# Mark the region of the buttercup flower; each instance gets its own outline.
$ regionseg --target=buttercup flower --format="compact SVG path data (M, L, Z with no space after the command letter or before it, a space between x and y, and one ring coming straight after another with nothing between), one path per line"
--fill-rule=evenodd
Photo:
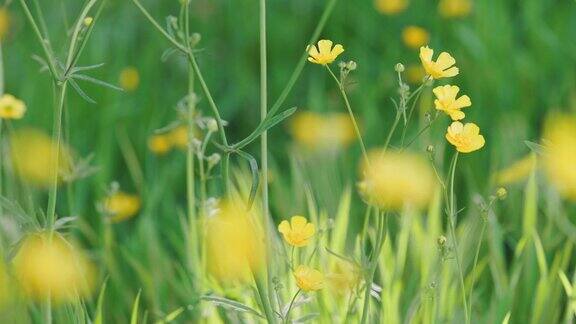
M466 95L456 98L460 90L459 86L446 85L444 86L440 86L433 89L433 93L435 94L436 98L434 102L436 109L444 112L447 114L455 121L463 119L466 115L460 110L472 105L470 98Z
M374 151L369 154L370 165L364 162L361 168L362 181L357 185L361 195L367 203L386 209L399 210L406 206L421 208L426 207L430 201L433 195L435 184L435 177L433 171L424 157L412 153L404 152L387 151L383 153L379 151Z
M441 0L439 4L438 8L440 15L446 18L452 18L465 17L470 13L472 8L472 4L471 0Z
M305 217L299 216L293 216L290 222L286 221L287 220L282 221L278 227L279 232L283 235L285 241L289 244L296 247L302 247L308 245L308 244L315 233L315 228L314 224L308 222Z
M556 188L561 195L570 200L576 201L576 116L560 115L555 115L548 118L546 122L543 136L545 148L542 158L544 170L549 180Z
M180 149L185 150L188 148L189 141L188 138L189 136L188 131L188 127L184 126L181 125L171 130L167 135L169 139L170 143Z
M293 274L297 285L302 291L307 292L316 291L322 289L324 286L324 278L323 274L319 271L304 265L299 265L295 270Z
M354 128L349 116L343 113L335 113L324 115L312 112L300 112L291 119L290 126L290 131L295 140L300 144L310 149L320 149L333 150L348 146L355 138Z
M419 65L411 64L413 65L409 65L406 69L406 78L409 83L414 84L421 84L426 76L426 73L422 66L418 64Z
M265 261L264 231L258 221L261 217L249 214L242 202L231 200L218 203L217 209L213 209L214 215L207 217L204 229L204 236L207 259L208 272L222 283L227 284L232 284L248 282L253 278L252 274L261 270Z
M465 153L469 153L480 149L485 145L485 140L483 136L479 134L480 130L478 126L473 123L469 123L463 124L460 122L456 121L449 126L447 131L446 138L452 145L454 145L458 152Z
M398 14L399 13L405 10L408 5L408 0L375 0L375 6L378 11L383 14L390 15Z
M24 115L26 111L26 106L23 101L19 100L13 96L9 94L4 94L0 99L0 118L5 119L21 119Z
M104 200L103 205L105 213L109 215L112 222L115 223L121 222L129 219L135 216L139 212L141 205L141 201L139 197L135 195L128 194L123 192L116 192L108 197Z
M326 65L334 62L339 55L345 51L342 45L338 44L333 47L333 42L330 40L320 40L317 45L308 46L307 49L309 56L308 61L317 64Z
M89 295L93 287L94 271L92 264L72 244L56 233L50 236L46 233L29 235L22 244L14 260L14 272L24 292L29 296L43 302L49 295L54 303L74 301L79 297L85 297Z
M403 29L402 38L404 43L407 47L416 49L427 44L429 41L430 36L428 32L423 28L416 26L409 26Z
M352 290L361 282L361 276L360 269L355 265L349 262L341 260L337 260L334 264L330 273L326 275L326 280L330 289L338 294L343 295Z
M135 91L138 87L140 83L140 76L138 70L134 67L125 67L121 72L119 78L119 82L121 87L126 91L130 92Z
M517 182L527 178L537 165L537 160L535 154L530 154L506 168L497 172L495 175L495 180L497 184L501 185L505 185Z
M457 67L453 66L456 62L454 58L447 52L443 52L439 55L437 60L433 61L434 50L426 46L420 48L420 58L423 66L427 74L431 76L432 78L437 79L448 77L452 77L458 75L459 71Z
M169 152L172 148L172 144L171 139L168 135L164 134L156 134L158 135L153 135L149 138L148 142L148 146L151 152L152 152L159 155L163 155Z

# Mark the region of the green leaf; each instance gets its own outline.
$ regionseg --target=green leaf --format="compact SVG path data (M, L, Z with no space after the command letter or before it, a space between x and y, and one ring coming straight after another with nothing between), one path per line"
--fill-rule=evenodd
M235 311L242 313L247 313L252 314L261 318L264 318L264 316L254 309L246 305L236 301L221 297L211 296L203 296L199 299L203 300L208 301L216 305Z
M239 156L240 156L248 161L250 167L252 178L252 183L249 197L248 202L248 210L250 210L252 206L256 196L259 185L260 180L259 179L259 173L258 164L256 160L253 156L246 152L239 150L237 152Z
M95 315L94 324L102 324L103 322L103 309L104 295L106 290L108 279L109 278L105 279L100 290L99 296L98 297L96 310Z
M138 322L138 315L139 303L141 294L141 290L139 290L139 291L134 302L132 310L130 323L133 324L137 324Z
M70 77L74 79L86 81L98 85L110 88L119 91L124 91L122 88L111 84L86 75L80 74L72 74Z
M284 120L293 114L297 109L297 107L293 107L282 112L277 115L270 117L266 117L250 135L243 140L232 146L235 149L241 149L255 140L264 132L268 130Z

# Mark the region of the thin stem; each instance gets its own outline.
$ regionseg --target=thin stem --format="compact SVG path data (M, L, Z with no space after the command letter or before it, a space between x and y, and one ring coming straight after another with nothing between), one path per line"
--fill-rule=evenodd
M459 277L463 306L464 306L466 323L469 324L470 320L468 312L468 308L466 294L462 267L459 255L458 250L457 238L455 232L456 205L454 193L454 184L455 172L459 153L456 152L453 159L451 166L450 174L449 193L449 211L450 209L448 221L451 235L454 247L454 252L457 265L457 269Z
M474 285L476 277L476 269L482 244L484 234L486 227L487 222L484 218L482 221L482 226L475 255L472 270L472 279L469 294L469 313L471 316L472 312L472 299L474 287Z
M403 146L406 134L407 129L407 125L410 121L412 117L415 110L416 105L422 93L423 85L422 85L411 95L413 95L417 94L413 102L407 119L406 124L402 132L401 141L401 145Z
M284 317L284 323L289 323L290 313L297 298L301 291L299 288L292 298L286 313Z
M367 151L359 128L355 117L350 104L349 100L344 87L340 80L336 76L333 72L328 65L325 65L329 73L337 84L342 97L345 103L346 108L353 124L355 132L361 146L363 156L367 164L369 161Z
M391 139L398 125L401 118L402 114L399 110L396 114L393 124L388 134L385 142L384 147L382 151L384 153L388 148L391 141Z
M4 65L3 52L2 43L0 39L0 95L3 95L4 93L4 85L5 87L4 78Z

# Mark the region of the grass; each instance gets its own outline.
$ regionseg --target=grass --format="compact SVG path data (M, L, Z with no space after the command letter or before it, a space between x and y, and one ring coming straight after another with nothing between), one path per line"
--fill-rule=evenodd
M6 3L11 19L10 33L1 41L3 90L24 100L29 110L23 120L1 122L2 156L0 218L0 284L4 266L12 272L13 259L25 234L44 229L57 232L80 244L98 270L92 295L63 304L27 299L14 276L8 277L8 298L0 287L0 321L17 323L152 322L157 323L282 321L392 323L516 323L569 322L573 320L574 250L576 235L574 204L560 197L540 169L508 186L506 200L497 199L494 174L532 151L525 141L540 142L543 120L554 109L573 113L576 107L576 43L572 40L576 27L576 2L476 0L472 13L463 19L445 19L437 13L437 2L413 1L403 13L387 16L375 10L372 1L221 1L191 0L189 6L180 1L53 1L19 0ZM412 96L398 93L408 74L395 72L396 64L419 65L418 52L403 45L400 34L406 25L419 25L431 32L430 47L453 54L462 73L453 80L474 101L465 118L479 124L488 144L481 150L452 159L454 150L443 137L449 120L444 116L426 116L433 107L432 87L409 83ZM210 213L209 198L229 194L254 202L252 209L262 220L270 262L246 284L226 286L206 272L207 254L203 239L203 226ZM444 187L437 190L427 209L386 212L368 207L356 190L359 164L372 148L406 149L428 158ZM21 180L15 173L9 151L10 135L26 126L41 129L72 148L76 160L92 155L95 171L66 184L37 187ZM299 111L346 114L355 118L354 142L334 150L308 149L294 141L288 126ZM201 139L201 151L192 146L163 155L152 154L147 145L149 137L177 121L191 133L200 115L214 118L218 129ZM343 295L328 287L318 292L300 292L289 269L293 258L330 275L341 261L346 272L362 278ZM98 208L113 184L143 200L138 215L124 222L111 224ZM276 230L279 222L299 213L317 226L313 243L292 253ZM304 48L322 37L343 44L346 50L328 70L307 62ZM119 73L130 65L140 72L140 84L135 91L115 91ZM338 61L355 61L359 67L343 80L338 76ZM179 33L170 32L166 16L177 17ZM206 158L217 152L222 161L211 169ZM83 22L87 15L96 18L88 27ZM42 57L44 69L33 57Z

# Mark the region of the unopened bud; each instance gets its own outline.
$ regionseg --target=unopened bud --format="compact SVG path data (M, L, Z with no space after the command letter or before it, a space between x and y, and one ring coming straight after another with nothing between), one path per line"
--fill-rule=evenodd
M497 189L496 193L496 197L501 200L507 199L506 198L508 193L506 189L502 187L501 187Z
M193 33L190 38L190 43L191 47L195 47L201 40L201 34L197 33Z
M442 248L446 245L447 241L447 238L443 235L442 235L438 237L437 242L440 248Z
M83 22L86 27L88 27L92 24L93 20L93 18L91 17L85 17L85 20L84 18Z
M397 63L395 66L395 71L399 73L401 73L405 71L405 66L401 63Z
M428 145L426 149L427 152L429 153L433 153L435 149L433 145Z
M349 61L347 64L347 69L351 71L352 71L356 70L357 66L357 63L354 61Z
M221 158L220 154L216 153L215 153L211 155L207 158L208 163L208 167L211 168L218 164L220 162Z
M215 119L212 118L208 120L206 124L208 131L213 132L219 131L218 130L218 125Z

